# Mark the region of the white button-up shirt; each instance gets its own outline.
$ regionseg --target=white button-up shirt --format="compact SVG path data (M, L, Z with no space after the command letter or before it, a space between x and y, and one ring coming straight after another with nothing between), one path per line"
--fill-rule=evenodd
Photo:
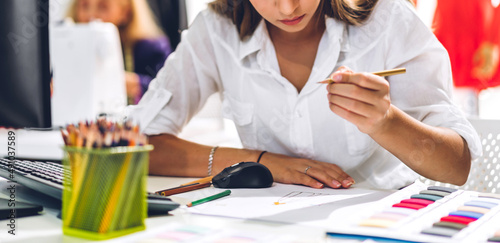
M410 4L403 0L380 0L368 21L363 26L349 26L333 18L326 18L326 30L321 39L312 71L306 84L300 92L281 74L273 44L270 38L264 20L259 24L253 35L244 41L240 40L236 26L228 19L210 10L202 11L188 30L183 32L182 40L137 106L131 107L130 115L137 120L148 135L164 133L177 134L204 104L208 97L215 92L221 92L224 116L234 121L242 143L245 148L261 150L336 164L354 178L359 186L379 188L399 188L412 182L419 176L367 135L359 131L356 126L336 115L330 110L325 85L316 83L325 79L340 66L345 65L355 71L369 72L402 67L407 68L407 73L388 77L392 104L423 123L430 125L451 128L457 132L466 140L474 158L481 154L481 146L477 134L461 112L451 101L452 81L449 59L446 51L430 31L421 21ZM437 141L429 141L429 154Z

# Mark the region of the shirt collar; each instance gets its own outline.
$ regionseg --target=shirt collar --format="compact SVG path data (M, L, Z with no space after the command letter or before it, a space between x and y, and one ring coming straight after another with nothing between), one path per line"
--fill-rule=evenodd
M345 23L339 20L335 19L331 17L326 17L325 20L326 29L326 33L330 42L332 43L337 41L341 43L340 50L342 52L347 52L350 50L350 46L348 42L348 34L347 27Z
M246 40L241 42L239 53L239 59L241 60L247 56L262 49L264 44L265 38L269 38L269 36L264 18L259 23L253 34ZM348 42L348 35L346 26L343 22L330 17L326 17L325 21L326 27L326 33L330 42L339 41L341 44L340 52L347 52L350 50L350 46Z
M239 53L239 59L241 60L247 56L262 49L262 47L264 43L265 38L269 38L268 35L266 24L264 19L262 19L259 23L253 34L249 36L246 40L241 42Z
M308 81L300 93L302 95L306 95L313 92L320 87L325 87L321 85L317 85L317 81L323 80L329 77L338 67L350 49L346 25L344 22L332 18L326 17L325 20L326 29L318 48L321 49L317 54L311 75L309 77Z

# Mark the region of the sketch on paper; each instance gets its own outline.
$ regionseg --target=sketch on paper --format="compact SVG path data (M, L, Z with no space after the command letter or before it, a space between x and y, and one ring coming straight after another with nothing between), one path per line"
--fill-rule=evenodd
M275 200L274 205L278 205L289 204L291 203L300 201L304 199L304 198L308 198L324 196L331 196L331 194L327 194L314 192L293 191L280 198L276 201Z

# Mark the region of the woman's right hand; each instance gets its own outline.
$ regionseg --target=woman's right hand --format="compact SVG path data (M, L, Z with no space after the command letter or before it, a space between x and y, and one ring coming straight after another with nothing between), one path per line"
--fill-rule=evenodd
M299 158L295 158L283 155L270 153L265 153L261 158L260 163L266 166L271 172L276 182L288 184L300 184L316 188L322 188L326 185L332 188L348 188L356 182L337 165L308 159Z

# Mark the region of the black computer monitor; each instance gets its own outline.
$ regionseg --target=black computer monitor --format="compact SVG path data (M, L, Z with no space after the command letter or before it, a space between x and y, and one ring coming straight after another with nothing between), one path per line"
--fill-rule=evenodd
M49 0L0 0L0 127L27 128L46 128L51 127L50 94L50 84L49 35L48 29L49 23Z

